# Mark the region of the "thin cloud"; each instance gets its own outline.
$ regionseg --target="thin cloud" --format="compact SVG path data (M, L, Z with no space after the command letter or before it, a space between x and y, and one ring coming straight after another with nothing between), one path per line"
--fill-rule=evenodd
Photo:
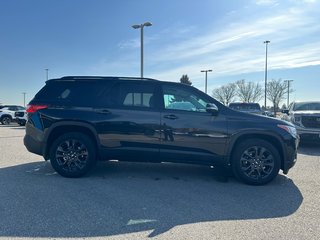
M195 27L172 26L146 38L147 51L145 53L145 75L151 77L167 80L178 81L182 74L188 74L196 84L202 82L203 76L200 70L204 68L213 68L215 77L263 71L265 60L265 49L264 40L271 40L269 47L269 70L276 69L299 68L297 67L319 65L320 59L319 17L316 8L309 4L305 8L297 7L300 3L296 6L286 6L282 9L263 15L257 13L249 18L243 18L241 11L233 12L232 17L233 21L228 23L228 17L220 24L225 26L220 29L207 30L207 33L199 35ZM112 65L101 63L98 68L105 72L111 72L121 71L129 65L134 65L139 75L139 57L137 49L140 45L140 38L119 43L119 47L126 48L126 55L122 55Z
M270 65L269 69L292 68L317 64L320 58L319 39L314 39L312 43L306 43L305 39L312 35L316 36L316 33L320 31L318 20L307 12L294 8L286 9L286 13L274 16L264 17L257 19L234 24L225 30L194 38L184 42L180 42L152 54L150 66L159 65L163 64L171 69L164 75L169 77L169 73L174 74L182 71L189 72L195 68L199 70L201 66L209 64L215 68L215 74L222 75L229 75L253 72L262 71L264 66L264 48L263 41L267 39L271 41ZM181 63L174 66L169 66L164 63L168 62ZM155 72L158 77L163 75ZM164 70L160 69L161 73Z
M279 1L275 0L257 0L254 2L258 5L267 6L275 6L279 5Z

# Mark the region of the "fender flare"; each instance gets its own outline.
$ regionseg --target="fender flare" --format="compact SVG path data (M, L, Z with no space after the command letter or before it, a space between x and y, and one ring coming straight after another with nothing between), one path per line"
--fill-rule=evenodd
M270 142L274 145L276 149L280 150L279 153L281 157L281 165L283 164L285 147L283 141L279 135L271 131L268 131L260 129L256 129L252 130L247 130L235 133L236 134L231 135L226 153L228 161L228 165L232 164L231 163L231 157L232 153L236 146L238 141L244 138L257 138L261 137L261 138Z
M58 129L70 127L82 128L87 130L91 133L94 138L93 140L95 141L94 143L98 148L100 145L100 140L97 133L95 127L90 124L87 122L67 120L63 121L60 121L55 123L51 125L49 129L45 130L44 140L44 144L43 155L45 159L48 159L49 145L49 143L53 141L54 137L51 139L53 133ZM72 131L73 130L69 131L72 132Z

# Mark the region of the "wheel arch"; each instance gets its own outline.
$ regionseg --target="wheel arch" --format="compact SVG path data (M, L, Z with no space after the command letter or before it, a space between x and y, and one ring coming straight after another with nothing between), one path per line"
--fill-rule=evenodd
M0 118L1 120L5 117L9 117L12 121L13 117L9 114L4 114L3 115L2 114Z
M50 159L49 158L50 147L55 140L60 136L64 134L74 132L78 132L82 133L86 135L92 140L96 150L97 154L98 157L99 155L99 139L97 134L94 128L90 124L86 123L72 122L68 122L64 123L60 122L54 126L51 126L51 127L47 134L45 147L44 150L43 155L46 160Z
M239 143L249 139L261 139L266 141L273 145L277 150L279 152L281 163L281 167L279 168L283 169L284 165L284 147L279 137L272 134L259 133L255 132L256 133L245 133L237 136L233 138L230 142L229 149L228 148L229 163L231 166L231 158Z

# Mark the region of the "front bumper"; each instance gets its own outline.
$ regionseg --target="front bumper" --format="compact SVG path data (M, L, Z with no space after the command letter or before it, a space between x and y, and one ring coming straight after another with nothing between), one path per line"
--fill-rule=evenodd
M300 138L298 135L297 138L292 138L285 141L284 157L282 169L284 174L286 174L288 173L290 168L292 168L295 164L297 160L298 151L299 141L300 143Z
M319 141L320 143L320 129L310 128L304 128L297 126L295 126L300 137L302 141Z

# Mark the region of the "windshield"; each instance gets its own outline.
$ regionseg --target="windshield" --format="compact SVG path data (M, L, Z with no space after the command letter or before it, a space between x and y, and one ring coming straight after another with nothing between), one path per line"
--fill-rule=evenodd
M293 111L299 111L314 110L312 111L319 110L320 112L320 102L314 102L310 103L296 103L294 106Z

